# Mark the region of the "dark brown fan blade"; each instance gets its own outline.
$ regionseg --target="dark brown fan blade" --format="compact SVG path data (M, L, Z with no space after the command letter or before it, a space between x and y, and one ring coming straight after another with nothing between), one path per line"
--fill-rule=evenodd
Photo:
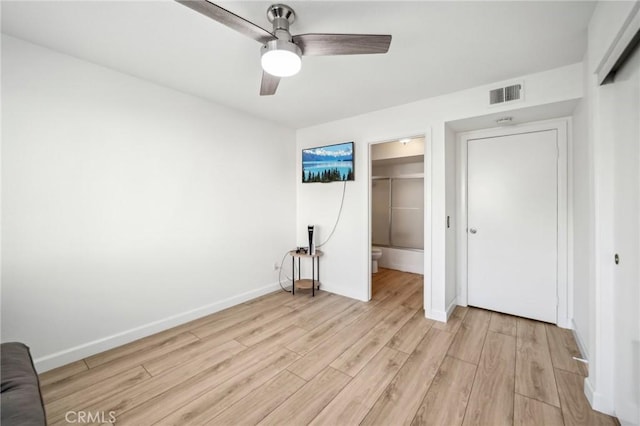
M260 96L270 95L274 95L276 91L280 81L280 77L274 76L263 71L260 92Z
M293 36L293 42L299 46L305 56L337 55L370 54L387 53L391 42L391 35L348 34L302 34Z
M276 38L272 33L217 5L206 0L176 0L177 2L186 6L218 22L243 34L263 44Z

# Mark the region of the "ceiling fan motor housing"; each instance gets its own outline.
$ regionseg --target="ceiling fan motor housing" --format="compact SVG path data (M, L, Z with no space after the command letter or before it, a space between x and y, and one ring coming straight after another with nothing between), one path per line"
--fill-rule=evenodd
M291 42L291 35L289 31L290 26L295 20L295 13L293 9L286 5L282 4L274 4L269 7L267 11L267 16L273 27L273 34L279 39L285 39Z

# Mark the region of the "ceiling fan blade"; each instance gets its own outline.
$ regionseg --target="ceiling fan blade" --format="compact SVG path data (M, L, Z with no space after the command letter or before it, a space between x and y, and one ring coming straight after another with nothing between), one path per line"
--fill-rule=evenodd
M176 0L177 2L190 8L218 22L243 34L263 44L276 38L272 33L233 13L217 5L206 0Z
M260 95L263 96L270 95L274 95L276 91L280 81L280 77L274 76L268 73L263 71L260 91Z
M339 55L372 54L387 53L390 45L392 36L388 35L354 34L302 34L293 36L293 42L299 46L305 56Z

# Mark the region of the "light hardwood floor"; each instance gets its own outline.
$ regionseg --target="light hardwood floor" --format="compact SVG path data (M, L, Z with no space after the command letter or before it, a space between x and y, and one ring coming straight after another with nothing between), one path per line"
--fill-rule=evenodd
M473 308L458 307L446 325L425 319L422 307L423 276L383 269L374 276L372 302L364 303L320 291L313 299L308 292L277 292L175 328L42 374L41 383L49 425L67 424L67 420L77 421L79 412L96 423L109 422L112 411L117 424L218 425L359 425L616 425L615 419L591 410L582 392L585 366L571 358L579 353L570 331L547 324Z

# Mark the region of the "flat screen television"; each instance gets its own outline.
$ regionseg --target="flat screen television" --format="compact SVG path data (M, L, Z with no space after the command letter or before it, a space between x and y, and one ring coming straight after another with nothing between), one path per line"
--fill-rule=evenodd
M355 180L354 171L354 142L343 143L323 146L314 148L302 149L302 183L312 183L319 182L324 183L338 181L351 181Z

